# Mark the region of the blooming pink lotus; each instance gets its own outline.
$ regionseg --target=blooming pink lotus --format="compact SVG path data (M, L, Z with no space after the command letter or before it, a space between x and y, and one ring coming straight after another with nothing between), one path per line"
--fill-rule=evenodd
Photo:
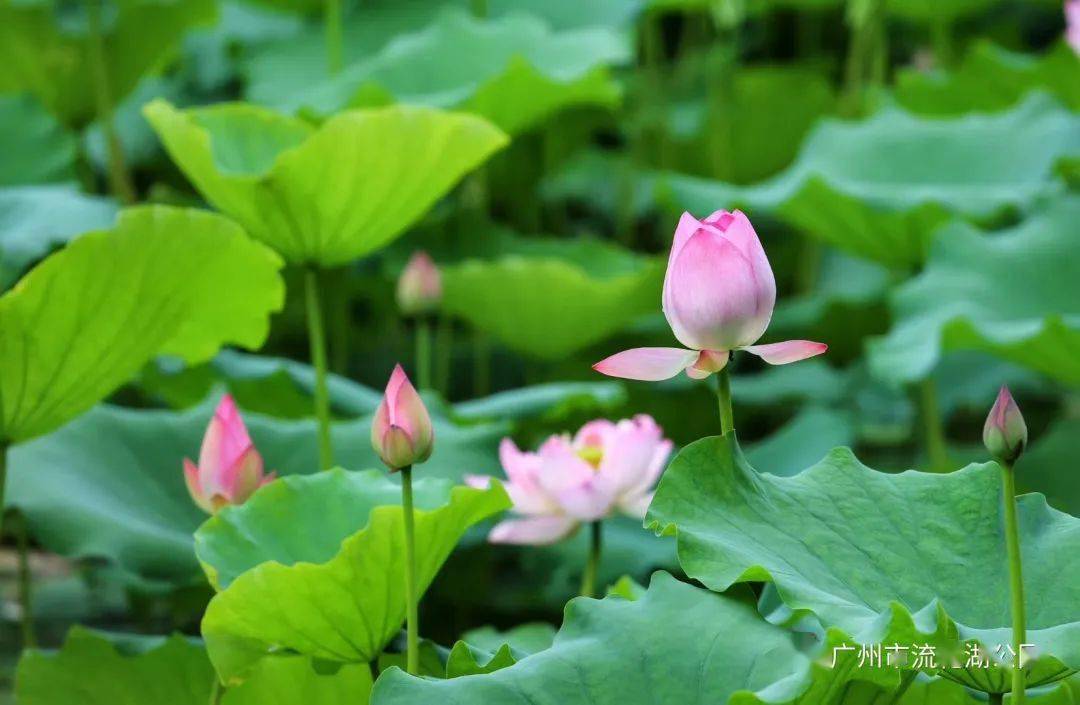
M201 445L198 467L186 457L183 464L187 487L195 503L206 512L214 514L224 506L243 503L260 487L275 479L275 473L264 474L264 463L249 436L247 430L231 395L227 394L222 397L208 426Z
M400 364L395 366L373 421L371 438L374 449L392 472L426 461L433 450L434 433L429 413Z
M584 425L573 438L566 434L549 437L535 453L520 451L510 438L503 439L500 448L500 460L508 479L504 484L513 505L513 511L522 517L502 521L493 528L488 540L494 543L541 545L553 543L573 533L581 523L600 520L618 511L642 519L652 498L652 489L663 470L672 449L672 442L664 438L662 430L650 416L639 415L619 422L596 420ZM465 479L471 486L486 487L491 477L470 476Z
M686 348L637 348L618 353L594 365L594 369L606 375L637 380L656 381L670 378L685 370L690 377L700 379L725 368L732 350L744 350L760 357L770 364L786 364L824 353L827 345L802 339L755 346L772 318L776 295L774 275L762 246L750 222L742 212L716 211L702 222L684 212L675 232L662 293L663 312L675 336Z
M413 254L399 278L397 285L396 295L398 306L403 313L410 315L429 312L437 308L442 298L442 284L440 271L427 252L419 251Z
M1080 54L1080 0L1066 0L1064 7L1066 22L1066 30L1065 35L1067 43L1071 46L1075 53Z

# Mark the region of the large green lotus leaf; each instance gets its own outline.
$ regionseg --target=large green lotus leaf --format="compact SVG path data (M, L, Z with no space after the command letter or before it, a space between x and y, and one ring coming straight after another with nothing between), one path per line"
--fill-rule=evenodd
M962 349L984 350L1071 384L1080 383L1080 281L1075 274L1080 270L1080 249L1074 244L1074 226L1080 215L1080 198L1070 197L1058 200L1012 229L989 236L968 225L956 222L940 232L925 271L896 290L891 301L895 323L887 336L869 342L869 360L874 373L884 379L902 383L926 377L933 369L944 351Z
M28 95L0 95L0 154L5 155L0 165L0 187L13 185L46 183L69 180L75 177L74 168L77 145L74 135L61 126L35 99Z
M270 313L281 308L284 296L280 259L267 248L249 239L239 227L225 218L204 211L156 206L123 210L114 228L83 235L41 263L0 299L0 392L2 396L4 437L10 441L22 441L55 429L110 394L158 353L174 354L193 362L210 358L223 344L234 343L251 348L260 346L268 333ZM229 284L230 297L221 297L222 281Z
M353 663L373 661L401 627L406 616L403 512L400 505L400 487L380 471L350 473L339 469L308 476L285 478L264 487L244 505L223 510L196 532L196 551L212 583L221 591L210 601L201 628L216 669L226 682L239 681L260 658L284 649L335 662ZM415 482L417 590L423 593L468 527L510 506L501 484L483 491L421 477Z
M370 60L358 62L331 78L296 91L283 89L277 81L255 84L247 96L250 100L290 111L305 108L324 115L374 98L444 108L458 108L481 115L510 134L523 132L564 107L585 104L613 106L621 93L606 69L609 64L626 62L629 52L625 42L612 31L599 27L554 33L541 20L521 14L490 20L476 20L466 9L447 9L425 30L396 39Z
M206 517L191 501L182 476L182 458L197 458L202 438L217 400L211 397L199 406L182 412L128 409L101 404L56 432L9 450L8 504L19 508L29 521L32 535L51 551L76 559L103 559L116 566L121 580L143 588L161 590L204 582L193 549L192 534ZM509 429L504 423L489 423L463 428L436 417L436 450L429 461L417 469L417 475L458 480L466 473L493 474L498 468L497 445ZM318 468L314 421L287 421L244 412L244 418L267 467L283 475L310 473ZM332 431L337 461L356 467L383 467L370 446L370 416L335 424Z
M1080 109L1080 87L1076 78L1080 62L1075 52L1064 42L1060 42L1044 55L1038 57L1009 51L989 42L980 42L973 47L954 71L926 73L912 69L903 69L897 74L895 93L898 102L913 112L932 115L953 115L973 111L990 111L1008 108L1032 90L1045 90L1073 110Z
M151 702L163 705L205 705L210 701L214 672L202 643L175 635L167 638L106 633L75 627L68 634L61 648L55 652L35 650L26 651L20 660L16 676L16 693L20 702L36 705L138 705ZM220 705L264 705L269 702L320 705L367 705L371 688L371 673L367 666L347 665L330 674L318 674L308 659L296 655L264 660L249 681L224 693Z
M0 289L7 289L32 263L46 255L53 248L89 230L108 228L115 220L118 208L113 201L100 197L84 195L71 185L45 185L0 188Z
M143 111L176 162L209 202L241 223L256 238L270 245L292 263L339 265L375 251L401 235L463 176L508 142L504 133L478 117L426 108L400 106L340 113L316 128L303 121L252 105L227 104L181 111L163 101L153 101Z
M907 472L897 475L877 472L861 464L847 448L837 448L816 465L791 478L755 472L730 436L705 438L684 448L664 475L646 521L654 530L677 533L679 561L687 574L717 591L748 580L773 582L784 604L796 613L813 613L826 627L838 629L858 643L933 643L946 650L959 648L959 640L977 640L991 652L1011 638L1008 575L1003 530L1000 469L995 463L975 464L950 474ZM1042 657L1032 663L1031 684L1055 680L1080 667L1080 565L1072 558L1080 548L1080 520L1050 508L1042 495L1026 495L1018 500L1027 594L1028 640ZM980 679L972 684L990 690L996 686Z
M825 702L840 702L837 692L852 675L849 661L836 669L814 662L796 648L789 631L763 621L750 603L681 583L663 572L655 574L647 591L633 602L613 595L602 600L576 599L567 604L564 622L550 647L490 673L443 680L414 678L395 668L382 673L373 691L373 702L384 705L424 702L453 702L461 705L548 704L631 705L653 703L764 705L814 705ZM844 705L872 704L883 692L872 686L863 698L844 697Z
M29 2L7 2L0 5L0 89L30 91L65 124L81 128L92 121L97 111L89 23L84 6L38 0ZM161 63L188 28L212 20L216 14L216 3L211 0L117 0L105 5L101 14L104 62L111 98L115 102L124 98L144 74Z
M823 121L807 139L794 165L773 179L749 188L683 176L668 175L657 182L658 191L676 208L702 214L736 203L755 211L773 211L797 227L841 249L895 267L910 267L925 259L933 231L952 213L987 221L1011 209L1026 210L1039 199L1062 189L1053 176L1056 163L1080 153L1080 118L1045 95L1036 95L1009 111L990 115L977 114L948 120L928 119L889 106L863 122Z
M533 418L558 419L567 411L598 413L615 409L625 404L627 397L625 386L618 382L555 382L529 386L495 393L486 397L455 403L452 408L454 418L465 421L498 420L520 421Z
M460 317L521 353L544 359L559 359L608 337L638 317L655 309L663 279L663 264L653 258L637 257L631 272L615 273L604 269L611 258L622 259L623 251L594 241L589 248L595 255L588 266L579 265L570 257L541 256L533 257L509 256L494 260L471 260L444 269L444 311ZM575 244L552 243L550 251L580 249Z

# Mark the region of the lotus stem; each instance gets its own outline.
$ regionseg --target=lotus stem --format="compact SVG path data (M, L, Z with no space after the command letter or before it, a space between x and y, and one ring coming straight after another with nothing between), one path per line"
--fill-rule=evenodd
M491 385L491 343L486 333L478 330L474 332L473 343L474 366L473 387L474 397L483 397L489 393Z
M407 673L414 675L419 675L418 628L418 604L415 557L415 534L411 466L401 469L402 489L402 500L404 519L405 557L406 562L405 573L405 585L407 608Z
M37 644L34 623L32 600L32 574L29 562L28 528L25 516L20 514L17 533L18 567L18 592L20 607L20 621L24 648L34 648Z
M115 127L113 98L107 70L101 26L101 0L87 0L87 7L89 30L89 61L94 84L97 115L106 144L110 190L113 195L124 204L131 204L136 201L135 192L127 167L121 143Z
M999 461L1002 469L1004 513L1006 541L1009 569L1014 660L1012 675L1012 695L1011 702L1015 705L1023 705L1026 699L1025 684L1025 676L1022 666L1022 647L1026 641L1026 629L1024 592L1022 572L1022 560L1017 513L1015 475L1012 463Z
M318 272L311 267L305 270L306 310L311 362L315 369L314 405L318 429L318 443L320 468L326 470L334 465L331 432L329 398L327 386L327 366L326 343L318 285Z
M220 705L225 692L226 688L221 682L216 673L212 678L211 690L209 700L209 705Z
M722 433L726 435L734 430L733 412L730 385L730 375L729 370L731 362L729 361L725 367L717 373L718 377L717 394Z
M415 336L418 389L423 390L432 390L432 345L431 322L427 316L422 315L417 318Z
M865 108L866 88L870 85L880 84L884 78L886 58L885 15L884 0L848 0L848 22L851 27L851 36L845 70L845 112L851 115L861 114Z
M597 520L590 523L590 542L589 551L583 574L580 592L580 596L591 598L595 597L595 587L602 550L602 520Z
M946 472L949 468L950 464L947 445L935 382L932 378L928 377L919 384L920 402L920 412L924 428L924 440L930 469L934 472Z
M453 343L453 325L451 319L445 315L441 315L437 326L435 352L436 358L434 366L435 384L437 389L444 397L449 398L449 383Z
M1002 705L1004 701L1004 697L1002 693L989 693L988 696L989 696L988 701L991 705Z
M341 0L326 0L324 16L325 24L325 37L327 52L327 65L329 74L334 74L340 71L343 65L342 52L342 9Z

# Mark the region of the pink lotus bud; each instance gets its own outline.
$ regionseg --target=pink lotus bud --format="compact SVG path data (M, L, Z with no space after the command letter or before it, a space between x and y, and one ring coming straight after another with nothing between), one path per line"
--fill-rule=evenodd
M702 222L685 212L676 229L665 278L662 297L663 311L675 336L688 350L677 348L639 348L616 354L594 365L594 369L610 376L652 381L670 378L682 371L695 378L703 378L724 368L732 350L741 349L758 356L770 364L786 364L821 354L827 350L826 344L800 340L754 346L771 321L776 295L775 281L768 259L750 222L741 211L717 211Z
M1064 7L1066 22L1066 30L1065 35L1067 43L1070 45L1076 54L1080 55L1080 0L1066 0Z
M1020 456L1026 447L1028 435L1026 425L1019 408L1006 386L1002 386L993 407L986 420L983 431L983 442L988 451L995 457L1007 463L1012 463Z
M398 280L397 289L397 302L400 309L406 316L430 312L438 308L442 298L442 289L441 276L438 268L426 252L417 251L410 259Z
M383 399L376 412L372 427L372 443L375 450L392 472L426 461L432 452L434 437L431 419L420 397L400 365L396 365L386 388Z
M254 446L231 395L225 394L219 403L204 435L197 467L190 459L184 458L184 473L189 492L198 506L212 515L226 505L243 503L260 487L276 478L274 472L264 476L263 459Z

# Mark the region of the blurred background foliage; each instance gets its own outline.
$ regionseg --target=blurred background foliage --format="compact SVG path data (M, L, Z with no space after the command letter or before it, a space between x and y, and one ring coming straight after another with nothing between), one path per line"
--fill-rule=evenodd
M671 344L658 304L668 245L679 214L740 207L748 212L770 256L781 294L769 335L826 341L828 356L771 370L749 357L735 359L733 389L740 436L759 471L793 475L838 445L849 445L873 468L948 471L982 455L978 432L999 384L1009 383L1024 409L1033 442L1017 477L1061 510L1080 514L1080 395L1080 170L1080 60L1063 39L1062 4L1052 0L355 0L342 6L340 49L328 40L318 0L0 0L0 286L9 287L35 262L82 233L111 225L121 205L139 202L203 205L202 199L168 156L141 109L157 98L185 108L239 100L292 116L297 130L311 131L342 109L399 103L457 110L483 117L506 132L511 141L390 245L323 272L337 463L354 470L378 466L367 435L381 384L396 360L413 368L415 324L396 309L393 284L411 253L426 249L444 272L445 298L435 320L432 388L425 393L436 420L437 450L419 472L459 480L465 473L500 474L496 446L508 434L524 447L595 417L651 413L678 446L719 430L708 386L684 378L652 386L599 379L589 365L629 345ZM72 622L147 633L194 632L210 593L192 549L191 534L204 518L183 489L181 459L195 454L215 399L225 389L235 394L269 468L296 474L317 470L301 269L286 270L287 299L260 354L225 351L204 365L160 357L112 398L61 429L12 449L8 496L33 544L33 607L41 643L56 646ZM544 549L491 548L475 530L451 559L423 604L425 636L446 645L469 629L559 620L563 602L575 593L585 537ZM609 525L601 581L677 569L673 545L626 519ZM217 113L215 158L224 172L248 135L231 108ZM12 664L19 648L14 555L6 553L5 658ZM221 298L240 295L222 281Z

